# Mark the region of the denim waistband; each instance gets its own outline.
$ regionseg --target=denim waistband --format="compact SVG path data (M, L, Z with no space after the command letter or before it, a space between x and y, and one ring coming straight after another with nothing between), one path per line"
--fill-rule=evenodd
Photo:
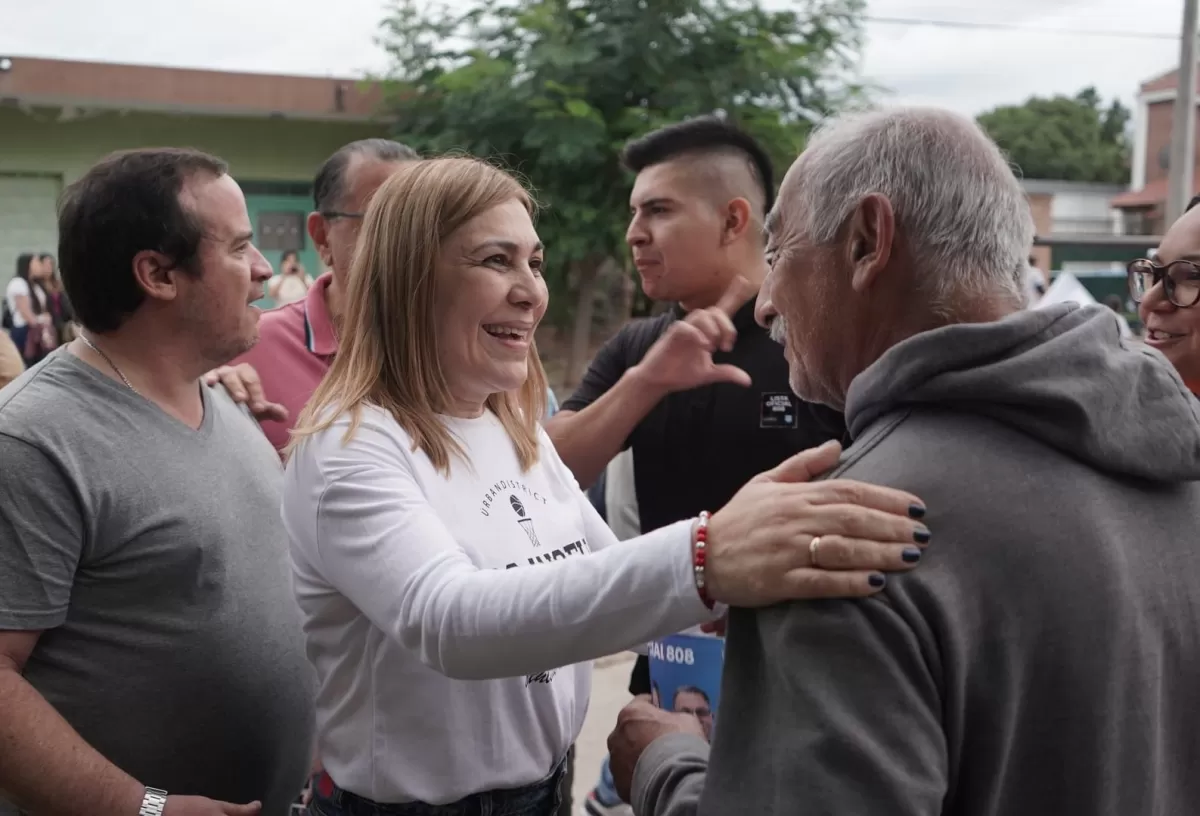
M313 786L313 797L308 810L308 816L554 816L558 808L561 794L560 789L566 769L565 758L551 774L539 782L517 788L495 790L472 794L455 802L442 805L433 805L420 802L398 803L378 803L338 787L326 773L321 773Z

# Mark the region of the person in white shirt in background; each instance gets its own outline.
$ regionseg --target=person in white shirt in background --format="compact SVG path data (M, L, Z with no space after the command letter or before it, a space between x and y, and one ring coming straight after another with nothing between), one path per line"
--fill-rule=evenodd
M30 367L41 361L51 348L44 348L45 343L29 343L29 335L33 332L46 332L53 322L47 308L47 297L43 284L48 270L36 254L24 253L17 258L16 274L8 283L5 289L5 305L8 318L11 322L10 336L22 356L25 366Z
M756 479L708 519L686 520L619 544L558 456L539 422L545 406L545 377L532 338L547 305L542 246L532 224L533 202L517 180L479 159L449 158L407 163L386 180L368 207L351 272L339 354L299 420L286 468L282 516L290 537L296 594L305 624L308 654L318 673L318 747L324 769L308 808L320 816L370 812L384 804L389 814L463 813L550 816L557 809L564 758L582 726L590 694L590 660L714 619L713 601L744 606L770 605L784 598L873 595L886 582L881 571L910 570L902 555L920 525L909 517L921 500L904 492L845 482L802 482L833 466L841 449L835 444L802 453ZM711 350L724 343L729 322L715 313L697 329L694 365L712 365ZM821 569L811 558L819 536Z
M280 273L269 281L267 285L267 294L279 306L295 302L304 298L313 284L313 279L305 270L298 257L298 253L294 250L288 250L283 253L280 263Z
M633 454L632 448L628 448L617 455L607 466L605 489L606 519L610 528L619 540L627 540L641 535L640 517L635 486Z

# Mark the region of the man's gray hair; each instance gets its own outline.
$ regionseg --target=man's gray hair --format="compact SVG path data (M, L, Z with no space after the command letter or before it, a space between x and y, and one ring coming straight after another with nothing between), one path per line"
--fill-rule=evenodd
M333 153L320 167L314 181L313 192L315 209L319 212L337 208L346 193L346 175L353 157L360 155L383 161L413 161L421 159L419 154L408 146L392 140L381 138L368 138L346 144Z
M793 214L803 236L817 244L829 244L864 196L875 193L887 196L894 210L897 225L928 282L928 292L935 308L949 308L957 298L1005 293L1023 302L1023 274L1034 235L1031 211L1021 186L1000 150L970 118L933 108L899 108L849 114L829 120L817 129L797 163Z

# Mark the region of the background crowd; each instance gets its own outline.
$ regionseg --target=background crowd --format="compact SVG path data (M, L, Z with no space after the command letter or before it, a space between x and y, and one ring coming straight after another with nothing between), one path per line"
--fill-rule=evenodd
M17 257L15 276L6 284L0 316L0 324L6 332L6 342L0 342L0 382L7 382L23 369L39 362L51 351L74 337L74 316L57 271L54 256L48 253L24 253Z

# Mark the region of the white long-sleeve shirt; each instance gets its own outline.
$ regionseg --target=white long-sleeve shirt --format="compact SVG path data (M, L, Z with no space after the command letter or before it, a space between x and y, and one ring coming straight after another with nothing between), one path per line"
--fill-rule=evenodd
M320 759L338 786L378 802L450 803L474 792L531 784L545 777L563 757L581 729L590 695L590 663L578 664L693 625L711 616L696 594L691 567L691 523L685 521L619 544L541 432L540 461L522 473L513 445L495 416L445 420L470 455L470 465L454 458L449 479L440 474L388 413L368 407L351 442L343 443L349 417L305 441L290 459L285 478L283 518L290 537L297 597L305 622L308 652L318 674L317 711Z

